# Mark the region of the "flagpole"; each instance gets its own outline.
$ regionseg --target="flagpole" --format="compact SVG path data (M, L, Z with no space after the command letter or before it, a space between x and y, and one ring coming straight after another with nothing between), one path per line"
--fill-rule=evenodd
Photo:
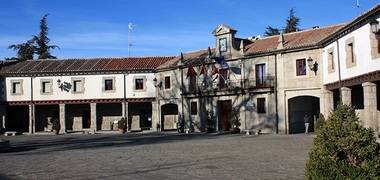
M128 22L128 57L130 57L131 53L131 46L132 46L130 38L131 34L130 36L133 26L134 25L130 22L129 24Z

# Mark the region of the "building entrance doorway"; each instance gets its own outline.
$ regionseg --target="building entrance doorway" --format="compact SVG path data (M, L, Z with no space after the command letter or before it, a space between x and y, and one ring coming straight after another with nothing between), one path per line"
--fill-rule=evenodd
M230 117L232 112L232 101L230 100L225 100L223 101L218 101L218 131L229 131L229 130L231 127L230 121Z
M289 134L300 133L304 133L305 131L305 126L304 117L306 113L309 117L309 132L313 132L314 130L314 120L319 117L320 109L320 102L319 98L311 96L298 96L288 100L288 114L289 130Z
M161 106L161 130L175 130L177 129L178 117L178 108L177 104L166 104Z

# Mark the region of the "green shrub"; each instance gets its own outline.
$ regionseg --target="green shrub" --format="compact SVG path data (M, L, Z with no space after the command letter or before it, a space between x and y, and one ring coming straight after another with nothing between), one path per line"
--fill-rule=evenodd
M118 129L122 130L126 130L127 128L127 119L123 117L122 116L121 120L118 121Z
M380 179L380 146L376 142L373 130L364 128L360 125L354 109L346 105L340 105L330 116L318 132L316 137L314 140L314 146L309 154L309 158L306 164L306 175L307 179Z
M315 128L316 132L321 129L325 122L325 120L324 115L320 113L318 119L316 121Z

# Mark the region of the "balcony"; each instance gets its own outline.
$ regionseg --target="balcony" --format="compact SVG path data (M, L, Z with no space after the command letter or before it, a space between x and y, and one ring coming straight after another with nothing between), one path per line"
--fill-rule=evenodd
M230 91L247 90L263 88L270 88L274 87L274 77L272 76L267 76L260 79L255 79L233 80L228 80L220 82L217 80L213 82L206 83L197 81L196 87L191 88L188 86L185 91L184 94L196 94L213 93Z
M272 76L264 76L264 77L257 79L246 79L244 85L245 85L245 89L249 89L266 88L270 88L274 87L274 77Z

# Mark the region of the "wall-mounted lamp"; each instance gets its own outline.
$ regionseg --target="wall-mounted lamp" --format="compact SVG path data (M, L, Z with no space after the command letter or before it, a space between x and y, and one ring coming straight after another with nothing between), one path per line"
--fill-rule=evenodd
M310 57L307 59L307 62L308 66L311 71L314 71L315 75L317 75L318 67L318 63L315 61Z
M154 85L156 87L162 88L161 87L162 85L161 80L159 83L156 77L153 79Z
M63 90L63 86L64 88L63 84L63 82L62 84L60 79L57 80L57 85L59 89L61 89L62 92Z
M370 22L370 25L372 33L374 33L376 37L376 39L378 39L379 41L380 37L379 21L375 20L377 19L372 19Z

